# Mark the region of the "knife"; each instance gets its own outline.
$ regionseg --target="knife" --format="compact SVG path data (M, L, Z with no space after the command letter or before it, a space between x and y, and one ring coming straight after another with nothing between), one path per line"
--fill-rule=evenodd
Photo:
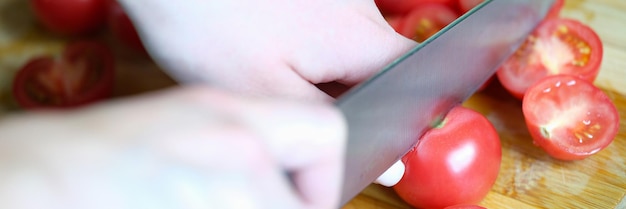
M487 0L453 22L436 34L390 64L377 74L344 94L335 103L345 116L348 126L348 138L341 201L342 206L348 202L413 147L424 133L445 116L448 111L468 98L486 81L493 75L499 65L507 59L523 42L528 35L547 13L554 0Z

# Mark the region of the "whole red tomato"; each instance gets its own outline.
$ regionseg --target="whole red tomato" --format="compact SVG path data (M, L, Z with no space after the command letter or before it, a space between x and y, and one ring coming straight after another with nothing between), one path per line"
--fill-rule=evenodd
M17 72L13 82L13 94L18 104L25 109L56 108L66 108L79 106L94 102L108 97L112 92L114 80L114 69L113 56L108 48L104 45L95 42L85 41L80 41L67 46L62 57L56 59L51 56L45 56L33 59Z
M574 160L583 159L602 150L612 142L618 132L620 122L618 112L614 104L604 92L586 80L574 76L564 75L555 75L541 80L529 88L523 100L523 111L526 123L533 139L534 143L542 148L552 157L563 160Z
M484 198L494 184L500 169L501 155L501 148L498 134L492 124L483 116L479 113L470 109L459 106L448 113L440 127L435 128L427 132L413 149L402 158L406 168L404 175L398 184L393 188L401 198L413 206L419 208L444 208L450 206L464 204L476 204Z
M106 11L106 4L105 0L30 0L31 6L35 14L44 26L53 32L64 35L71 35L69 36L81 35L92 32L98 29L103 25Z

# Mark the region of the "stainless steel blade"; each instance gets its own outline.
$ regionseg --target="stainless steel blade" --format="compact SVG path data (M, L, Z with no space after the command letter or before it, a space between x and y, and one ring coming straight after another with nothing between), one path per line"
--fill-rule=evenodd
M336 104L346 117L348 125L348 140L342 197L342 204L346 203L372 182L410 149L430 126L445 115L452 107L459 104L473 94L480 85L493 75L497 67L516 50L526 37L545 15L552 4L554 0L488 0L464 15L432 37L391 64L369 80L356 87L337 100Z

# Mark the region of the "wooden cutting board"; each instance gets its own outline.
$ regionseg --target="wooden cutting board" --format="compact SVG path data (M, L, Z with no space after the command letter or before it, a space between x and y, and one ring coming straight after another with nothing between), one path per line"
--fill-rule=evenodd
M479 205L494 209L507 208L515 209L528 208L613 208L626 209L626 59L626 0L567 0L561 16L574 18L583 22L595 29L603 41L604 47L604 57L600 74L595 83L606 91L617 105L620 115L620 131L613 143L603 151L585 160L573 162L565 162L552 159L539 148L534 146L524 123L520 102L510 96L496 83L485 92L478 93L463 105L477 110L487 116L497 129L501 138L503 155L498 179L488 195ZM412 208L396 196L393 190L377 185L371 185L346 205L343 209L375 209Z
M566 162L553 160L538 148L534 146L523 122L520 102L512 98L498 86L497 82L486 91L477 94L464 104L486 115L496 127L501 137L503 154L501 170L496 183L489 194L480 204L490 208L626 208L626 59L626 0L567 0L562 16L574 18L588 24L598 32L604 43L604 58L601 71L595 83L605 90L615 102L620 112L620 131L614 142L607 148L596 155L582 161ZM10 93L11 80L15 71L28 59L37 55L58 53L66 40L48 34L37 25L28 7L26 0L0 0L0 115L15 108ZM164 88L176 84L161 71L147 58L130 53L122 47L113 44L117 60L117 71L116 96L124 96ZM344 207L343 209L412 208L405 203L390 189L375 185L371 185Z

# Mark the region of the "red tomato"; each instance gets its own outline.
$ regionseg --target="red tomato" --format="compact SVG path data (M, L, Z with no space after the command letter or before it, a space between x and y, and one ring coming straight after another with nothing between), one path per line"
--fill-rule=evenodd
M13 93L19 105L26 109L45 108L65 108L79 106L100 100L109 96L112 90L114 79L114 69L113 56L106 46L93 42L82 41L68 45L60 59L55 59L51 57L42 57L34 59L29 62L21 69L17 73L13 82Z
M395 16L386 16L385 18L387 22L396 32L400 33L401 28L402 29L404 23L404 19L403 16L397 15Z
M408 203L417 208L443 208L449 206L463 204L476 204L484 198L494 184L500 169L501 155L501 148L498 134L492 124L483 116L479 113L470 109L459 106L448 113L440 127L435 128L427 132L413 149L402 158L406 168L404 175L398 184L393 187L399 196Z
M101 27L104 21L105 13L105 0L30 0L31 6L33 8L34 12L42 24L51 31L64 35L81 35L92 32Z
M578 77L566 75L558 75L545 78L529 88L523 100L523 113L529 130L534 142L554 158L565 160L575 160L584 158L598 152L610 144L617 134L619 127L619 116L615 106L605 93L586 80Z
M458 5L459 11L462 15L463 14L472 9L484 1L485 0L458 0Z
M554 18L547 20L539 25L517 52L508 59L500 68L497 73L498 78L506 89L517 98L521 99L528 87L543 78L550 75L563 74L575 75L592 82L596 77L599 71L603 53L603 47L600 39L593 29L576 20L568 19Z
M405 17L404 24L400 32L403 36L413 39L418 42L422 42L430 37L455 20L459 16L454 11L448 7L441 4L424 4L414 9Z
M116 0L109 0L109 5L107 19L108 25L111 30L113 34L119 41L128 46L141 52L145 52L145 49L138 33L134 25L131 21L126 12Z
M562 9L564 6L565 0L555 0L555 1L553 4L553 5L546 16L546 18L556 18L560 16L560 13Z
M427 3L435 3L444 5L453 8L455 5L455 0L375 0L376 5L383 14L388 15L402 15L407 13L419 5Z

